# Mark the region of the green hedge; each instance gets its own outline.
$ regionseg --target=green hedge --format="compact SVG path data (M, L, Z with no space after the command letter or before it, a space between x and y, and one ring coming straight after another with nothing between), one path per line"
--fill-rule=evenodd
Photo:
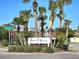
M43 53L53 53L53 51L54 53L53 48L49 47L44 47L42 50Z
M0 45L3 46L8 46L8 42L6 40L2 40L1 42L0 40Z
M53 49L54 48L48 47L44 46L46 47L40 46L35 46L37 45L33 46L31 46L25 45L27 46L16 45L18 46L14 45L11 45L9 48L9 52L21 52L30 53L34 52L45 53L53 53L54 52Z
M31 46L24 46L24 51L22 52L29 52L27 53L32 52L33 52L33 47ZM17 52L17 51L16 50L16 52Z
M42 47L38 46L34 46L33 48L33 52L40 52L42 49Z

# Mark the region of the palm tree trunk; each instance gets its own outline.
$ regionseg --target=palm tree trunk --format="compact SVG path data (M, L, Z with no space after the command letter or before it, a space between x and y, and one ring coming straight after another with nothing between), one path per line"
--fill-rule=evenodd
M39 22L39 37L41 37L41 24L40 26L41 22L41 19Z
M25 34L23 39L24 41L24 45L26 45L26 36L28 29L28 21L26 21L26 23L24 25L24 34Z
M24 45L28 44L26 42L26 38L23 38L24 42Z
M40 18L41 22L41 37L43 37L44 30L43 26L44 28L43 21L43 13L39 14L41 15L41 20Z
M62 19L63 13L64 11L62 6L60 9L60 31L62 28Z
M42 27L44 27L43 24L43 20L40 21L42 21L41 26L41 36L43 37L44 28Z
M52 30L54 21L54 17L52 15L50 18L50 23L49 34L50 38L52 35Z
M67 26L66 33L66 38L68 38L68 28Z
M22 47L23 45L22 39L20 33L19 34L19 38L21 45Z
M52 15L50 18L50 25L49 32L49 36L51 40L51 48L52 46L52 28L54 21L54 17Z
M62 18L60 16L60 31L62 28Z
M20 32L20 24L18 24L17 27L17 31Z
M37 23L36 12L34 12L34 16L35 26L35 36L38 37L38 30Z

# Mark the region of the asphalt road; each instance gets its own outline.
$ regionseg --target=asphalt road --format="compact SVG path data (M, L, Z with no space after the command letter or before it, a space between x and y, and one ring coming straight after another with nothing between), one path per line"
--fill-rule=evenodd
M12 54L0 53L0 59L79 59L79 54L76 54L72 53L74 54L70 53L57 53L55 54L56 53L52 54L48 53L50 54Z
M50 53L46 54L48 53L42 54L44 53L38 54L40 53L33 53L35 54L31 53L27 54L29 53L14 53L4 52L8 50L9 49L0 49L0 59L79 59L79 52L75 53L66 52L52 53L53 54Z

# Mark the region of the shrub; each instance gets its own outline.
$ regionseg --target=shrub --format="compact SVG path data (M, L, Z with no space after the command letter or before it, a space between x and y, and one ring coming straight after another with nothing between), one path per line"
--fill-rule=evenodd
M2 46L8 46L8 42L6 40L2 40L0 43Z
M18 45L17 47L16 45L14 52L24 52L24 47L20 45Z
M49 47L44 47L42 50L43 53L53 53L53 51L54 53L53 48Z
M15 44L14 47L12 44L9 48L9 52L14 52L16 48Z
M9 52L28 52L26 53L38 52L49 53L53 53L53 48L44 46L45 47L39 46L31 46L25 45L27 46L16 45L18 46L14 45L11 45L9 48Z
M31 46L25 46L24 48L24 52L33 52L33 47Z
M24 50L23 46L17 45L18 46L14 45L10 45L9 48L9 52L23 52Z
M39 46L34 46L33 48L33 52L39 52L43 49Z

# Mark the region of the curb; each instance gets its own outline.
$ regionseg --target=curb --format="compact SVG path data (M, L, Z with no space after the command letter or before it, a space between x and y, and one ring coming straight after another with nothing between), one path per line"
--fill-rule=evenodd
M79 50L78 52L71 52L67 51L69 52L63 52L65 51L61 52L48 53L20 53L12 52L8 52L8 49L6 49L0 48L0 50L2 50L1 54L8 54L21 55L25 55L29 54L27 55L32 54L39 54L37 55L42 54L53 54L51 55L60 54L64 54L62 53L69 54L79 54Z
M37 54L37 55L41 54L46 55L44 54L48 55L47 54L51 55L62 54L79 54L79 53L67 52L62 52L52 53L19 53L7 52L2 52L3 54L7 54L18 55L36 55Z

